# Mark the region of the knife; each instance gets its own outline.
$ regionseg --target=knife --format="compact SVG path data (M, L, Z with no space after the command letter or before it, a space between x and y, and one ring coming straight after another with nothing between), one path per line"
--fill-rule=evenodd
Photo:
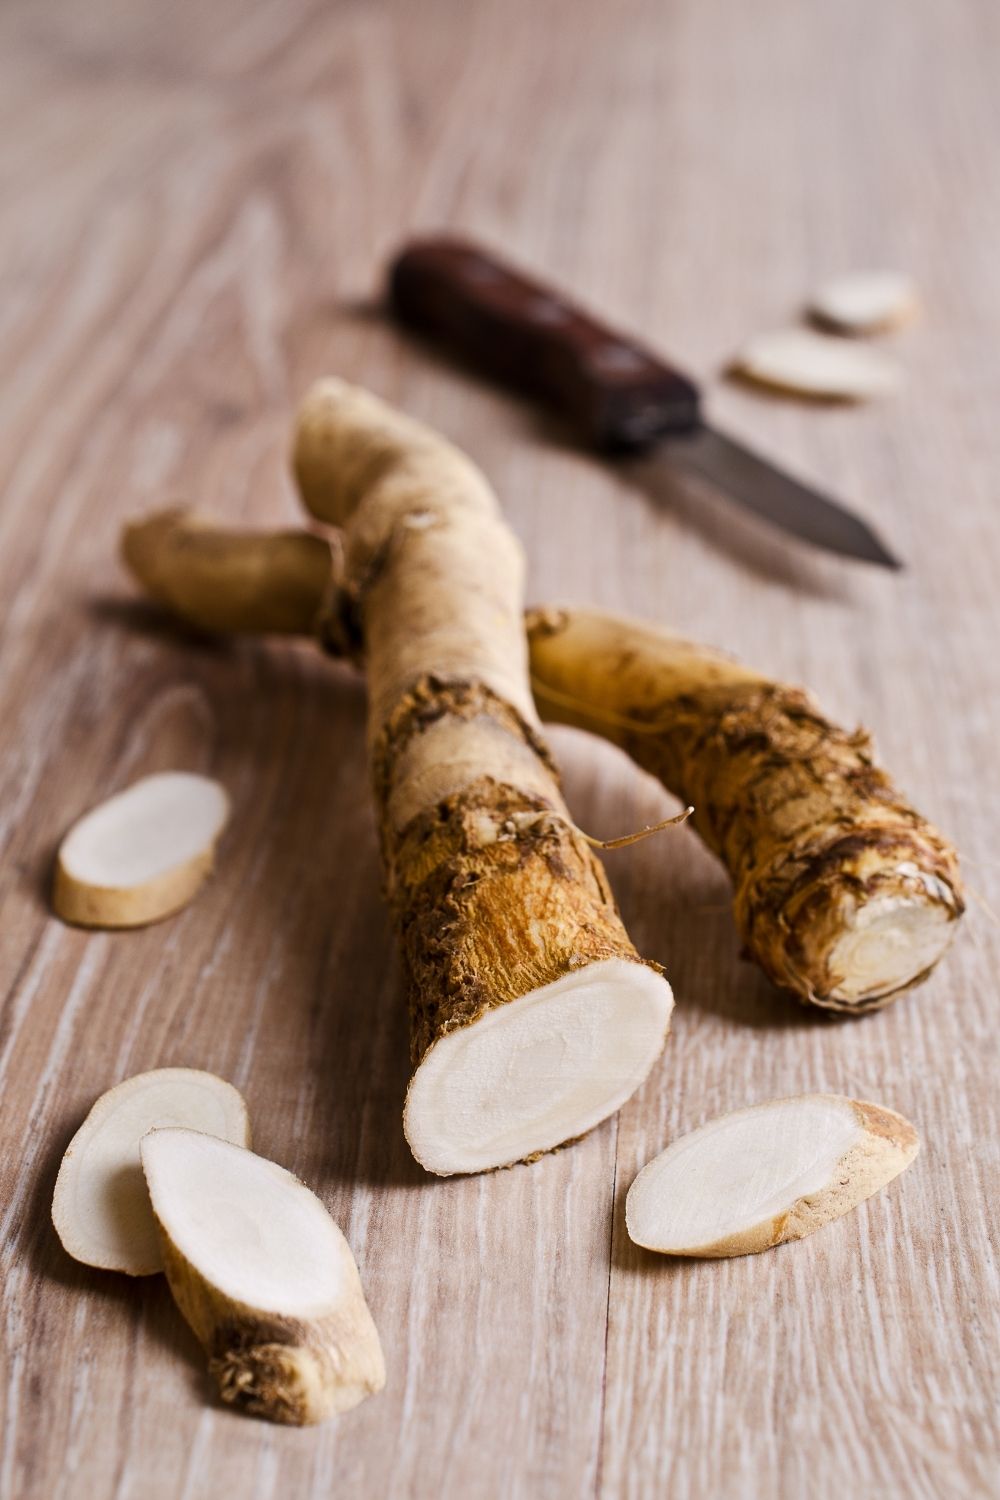
M842 505L771 464L702 420L699 389L691 380L631 338L607 328L560 293L515 270L475 244L449 237L433 237L408 244L390 265L390 306L398 321L441 345L472 367L519 392L532 395L569 419L586 445L607 455L639 452L662 440L668 460L695 472L762 517L801 539L840 554L898 569L901 565L866 522Z

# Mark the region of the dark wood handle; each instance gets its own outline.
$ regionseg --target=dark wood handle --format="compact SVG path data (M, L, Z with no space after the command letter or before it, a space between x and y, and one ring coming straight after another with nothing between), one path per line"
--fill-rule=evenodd
M699 423L699 394L695 385L632 340L606 328L555 291L524 276L472 244L451 238L432 238L409 244L396 258L390 272L390 301L397 319L442 345L472 367L522 393L537 396L569 418L588 443L604 449L640 448L662 434L692 431Z

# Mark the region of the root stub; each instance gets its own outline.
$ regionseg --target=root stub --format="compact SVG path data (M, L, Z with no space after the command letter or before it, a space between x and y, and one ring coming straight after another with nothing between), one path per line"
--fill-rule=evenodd
M175 1301L205 1349L222 1398L256 1415L295 1426L314 1423L350 1408L385 1385L385 1370L381 1348L347 1241L318 1198L286 1170L249 1152L188 1129L153 1130L141 1143L142 1164L161 1239L165 1269Z
M672 1003L669 988L650 968L612 958L586 967L521 997L517 1003L489 1011L478 1023L446 1033L429 1049L411 1081L403 1124L414 1156L427 1170L444 1175L507 1165L540 1154L582 1134L616 1111L640 1087L664 1045Z
M677 1140L639 1173L628 1193L625 1225L635 1243L666 1254L713 1258L755 1253L807 1235L854 1208L902 1172L919 1151L916 1130L901 1116L880 1106L835 1095L815 1094L771 1101L718 1117Z

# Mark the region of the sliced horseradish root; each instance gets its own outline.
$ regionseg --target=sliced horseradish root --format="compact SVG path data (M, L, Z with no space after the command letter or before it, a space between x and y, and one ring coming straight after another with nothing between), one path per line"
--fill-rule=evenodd
M141 1141L142 1164L161 1240L167 1278L176 1303L203 1346L223 1398L253 1414L295 1426L314 1423L352 1407L384 1386L385 1368L379 1338L366 1303L354 1259L345 1238L318 1198L285 1169L248 1151L189 1129L156 1129Z
M426 1052L411 1081L404 1112L404 1130L414 1156L427 1170L441 1175L476 1172L533 1158L585 1133L620 1108L645 1079L662 1050L673 1004L670 988L652 968L615 958L584 966L505 1005L489 1010L476 1023L444 1033Z
M484 475L443 437L361 389L335 379L319 381L306 395L297 420L294 461L301 498L316 520L342 528L343 587L352 599L368 676L368 730L386 891L404 958L414 1069L403 1117L406 1136L418 1162L439 1174L479 1171L532 1159L584 1133L614 1111L645 1078L664 1045L673 997L657 966L642 961L623 925L603 868L568 812L532 697L523 625L524 558Z
M890 331L910 321L917 313L919 302L916 286L910 277L902 273L890 271L870 271L849 273L830 280L821 287L811 301L809 311L817 321L844 334L863 335Z
M135 1075L100 1096L68 1147L58 1173L52 1205L53 1223L67 1253L84 1264L137 1276L153 1274L164 1269L159 1241L140 1162L140 1140L155 1127L186 1126L246 1147L250 1145L250 1126L245 1102L234 1086L210 1073L186 1068L166 1068Z
M733 364L739 374L760 384L807 397L848 401L860 401L889 394L897 388L900 376L896 365L876 350L805 329L791 328L757 336L742 349Z
M152 923L184 907L194 896L212 868L215 845L229 817L229 800L219 783L193 772L168 772L146 776L84 815L67 834L58 853L52 902L57 915L67 922L88 927L127 928Z
M639 1173L629 1190L626 1206L626 1227L634 1243L666 1254L703 1257L722 1257L756 1253L789 1240L802 1238L849 1211L899 1174L915 1158L920 1144L914 1127L896 1113L874 1104L829 1094L811 1094L771 1101L720 1116L674 1142Z
M867 734L838 726L798 687L768 678L722 653L648 624L590 609L540 606L526 613L533 697L544 721L569 724L613 740L684 804L696 803L695 830L727 867L734 885L734 913L746 953L778 984L806 1003L856 1014L884 1005L927 976L953 939L965 908L956 852L943 835L915 810L879 764ZM268 536L231 531L182 510L158 514L134 527L137 575L146 588L193 625L235 631L270 630L292 591L285 534ZM440 758L425 754L429 745L451 737L452 727L437 720L423 729L424 760L414 777L418 792L439 774ZM294 595L299 618L320 619L325 593L303 565ZM244 561L252 544L256 596L249 602L242 586ZM324 647L336 655L348 647L333 641L324 625Z

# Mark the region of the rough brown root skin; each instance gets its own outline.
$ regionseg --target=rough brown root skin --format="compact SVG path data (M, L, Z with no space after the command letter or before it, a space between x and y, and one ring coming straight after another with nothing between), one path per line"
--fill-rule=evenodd
M438 1054L433 1067L408 1094L403 1124L417 1159L434 1172L477 1170L535 1157L596 1124L635 1091L664 1044L672 1000L656 966L642 964L624 933L602 866L565 811L553 762L538 730L528 686L520 611L520 558L481 480L466 494L467 463L430 433L415 457L409 443L411 424L399 417L412 513L391 462L383 470L401 514L390 512L384 556L372 551L377 530L369 518L351 554L354 568L331 591L312 569L300 566L295 577L295 612L334 654L357 655L372 634L385 650L418 648L408 676L393 676L397 662L375 682L370 719L372 759L387 894L395 916L409 976L413 1060L419 1066L435 1044L498 1013L513 1000L531 1000L531 1016L512 1028L508 1048L521 1058L519 1100L527 1144L522 1151L507 1131L496 1151L468 1125L463 1149L443 1152L420 1123L438 1100L455 1092L447 1070L480 1068L496 1039ZM264 572L254 605L233 590L225 542L244 540L175 511L134 526L127 560L143 585L193 623L235 631L267 627ZM574 1064L591 1082L589 1100L551 1086L531 1061L549 1053L557 1033L566 1071ZM461 532L473 505L474 547L446 534L451 520L428 512L428 495L448 500L459 497L453 521ZM506 561L510 603L498 610L492 567ZM445 590L437 563L448 555L460 586ZM427 658L449 665L460 677L419 670ZM378 611L405 612L411 626L387 625ZM499 624L505 644L476 642ZM280 578L285 598L294 575L285 567ZM482 597L494 598L487 618L480 615ZM474 617L472 630L462 628L461 612ZM434 597L428 603L419 585L427 581ZM570 995L565 980L576 975L580 983ZM384 596L368 597L384 579ZM489 589L480 574L491 568Z
M529 613L532 682L542 716L593 730L616 742L682 800L695 805L694 824L733 877L735 918L748 953L776 983L812 1004L851 1014L879 1007L926 977L950 942L964 907L956 852L907 802L875 760L868 734L844 732L829 721L807 694L749 671L734 661L652 627L585 610L540 609Z
M314 1349L303 1346L303 1326L262 1327L250 1333L246 1326L236 1325L218 1342L225 1347L222 1354L209 1360L209 1373L216 1379L222 1400L249 1413L287 1425L313 1425L357 1404L373 1390L354 1385L342 1390L343 1404L332 1405L327 1394L334 1376L331 1359L322 1337ZM268 1343L269 1336L278 1341Z
M163 1234L162 1243L164 1267L175 1302L208 1354L210 1374L216 1379L222 1400L250 1414L288 1425L312 1425L355 1406L367 1396L381 1389L385 1379L380 1353L372 1339L370 1317L359 1290L357 1303L350 1309L320 1320L264 1317L252 1309L208 1293L200 1277ZM371 1354L368 1366L353 1372L345 1382L342 1350L370 1346Z
M441 1041L542 990L593 965L617 958L627 967L613 971L616 994L627 988L629 972L648 1007L652 966L643 966L623 927L601 867L568 816L550 755L543 743L529 685L523 624L522 554L482 473L444 439L363 391L329 379L310 390L299 413L293 461L303 498L315 517L343 527L345 591L360 632L369 684L369 732L386 888L403 949L409 983L413 1059L418 1069ZM410 1088L406 1132L417 1159L436 1172L477 1170L531 1157L588 1128L620 1106L624 1074L600 1071L599 1047L578 1049L577 1017L567 1021L562 991L552 996L553 1020L538 1019L538 1035L564 1058L586 1056L588 1097L577 1105L567 1093L556 1116L526 1092L492 1044L470 1055L454 1050L454 1067L484 1068L481 1109L473 1103L451 1122L436 1112L444 1092ZM625 1073L635 1089L661 1049L672 1002L666 982L656 977L662 1024L643 1020L644 1064ZM489 1150L488 1094L496 1099L496 1151ZM518 1023L511 1032L511 1047L527 1050L530 1040ZM502 1122L504 1111L524 1116L522 1133Z
M695 826L733 876L735 917L749 954L779 986L820 1007L856 1014L882 1005L927 977L953 936L964 906L956 854L946 840L906 802L874 760L867 735L842 731L826 719L807 694L759 675L720 654L652 627L585 610L540 609L529 612L530 659L536 697L547 718L584 727L619 744L673 793L696 807ZM216 611L224 612L230 577L225 548L240 535L219 530L196 568L191 560L208 533L202 523L190 532L184 513L146 521L149 545L129 556L139 580L155 594L155 577L169 578L157 594L196 624L205 622L208 594ZM379 802L412 813L453 783L455 762L464 752L470 784L480 763L466 728L461 753L439 769L434 758L417 750L417 763L398 764L394 792L380 773ZM303 567L297 576L299 618L315 619L325 645L339 655L351 650L355 610L346 588L331 592ZM505 739L511 780L545 798L550 784L536 736L521 729ZM259 613L231 611L224 629L266 630L263 570ZM170 527L187 532L185 545L159 552L157 539ZM421 690L415 715L434 722L433 691ZM501 732L483 715L478 734L496 747ZM449 715L432 732L454 744ZM887 943L893 952L886 978L884 956ZM401 724L409 712L404 702L396 715ZM171 575L184 571L184 587Z
M374 755L375 786L380 809L387 893L399 927L407 968L411 977L412 1053L415 1065L438 1037L479 1020L484 1014L589 963L623 955L622 931L605 873L554 794L554 772L539 737L486 688L469 684L436 685L421 681L379 738ZM483 773L445 793L442 777L465 782L466 770L457 760L443 766L435 754L443 727L473 735L480 757L489 749L510 759L512 775L523 767L520 787ZM415 813L407 805L393 817L396 768L423 762L428 766L421 790L433 783L431 798Z

